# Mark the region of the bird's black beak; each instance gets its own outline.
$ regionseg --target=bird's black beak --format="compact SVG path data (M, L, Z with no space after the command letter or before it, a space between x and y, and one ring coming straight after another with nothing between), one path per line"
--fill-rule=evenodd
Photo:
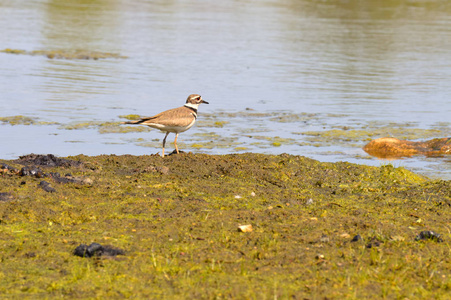
M204 100L202 100L201 103L209 104L210 103Z

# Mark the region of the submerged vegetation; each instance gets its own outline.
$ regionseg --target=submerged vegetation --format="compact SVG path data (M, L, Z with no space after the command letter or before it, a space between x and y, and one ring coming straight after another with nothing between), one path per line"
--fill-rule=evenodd
M219 156L187 153L163 158L159 156L80 156L65 158L30 156L14 161L0 161L0 262L0 294L10 298L26 297L112 298L228 298L239 299L374 298L445 299L451 288L450 234L449 219L451 212L451 182L430 180L401 168L391 166L371 167L345 163L323 163L300 156L255 154L249 153ZM111 249L122 255L83 257L74 255L76 249Z
M29 51L17 49L11 49L7 48L0 51L4 53L20 55L45 56L50 59L82 59L87 60L92 59L94 60L110 58L128 58L125 56L119 55L119 54L103 52L94 51L78 50L37 50Z
M37 119L21 115L18 115L14 116L0 117L0 124L19 125L55 125L58 124L54 122L50 122L38 121Z

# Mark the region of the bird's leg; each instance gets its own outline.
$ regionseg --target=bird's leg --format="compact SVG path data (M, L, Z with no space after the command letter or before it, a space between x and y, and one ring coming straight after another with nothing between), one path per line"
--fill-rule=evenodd
M179 151L177 145L177 140L178 134L177 132L175 138L174 143L176 150L177 154L179 154Z
M169 132L166 132L166 134L163 140L162 155L163 158L164 156L164 151L167 135L168 137Z

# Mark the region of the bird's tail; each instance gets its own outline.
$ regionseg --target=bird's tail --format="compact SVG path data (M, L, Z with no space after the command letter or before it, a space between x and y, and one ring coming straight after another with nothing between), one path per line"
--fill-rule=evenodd
M144 122L146 120L142 119L139 119L141 120L135 120L131 121L121 122L121 124L140 124Z

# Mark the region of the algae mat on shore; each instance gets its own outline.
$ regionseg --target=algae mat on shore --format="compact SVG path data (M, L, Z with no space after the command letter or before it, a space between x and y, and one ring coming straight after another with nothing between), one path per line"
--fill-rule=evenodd
M39 161L43 166L35 167L33 159L0 162L0 263L0 295L4 298L84 298L255 299L429 298L446 299L451 291L450 252L451 181L431 181L403 169L391 166L373 167L344 163L322 163L303 157L284 154L278 155L246 154L220 156L197 154L181 154L162 158L158 156L75 156L56 164L52 163L54 158ZM73 255L76 246L94 242L124 250L124 256L85 258ZM440 239L414 240L425 229L441 234ZM252 225L252 232L238 232L239 225Z

